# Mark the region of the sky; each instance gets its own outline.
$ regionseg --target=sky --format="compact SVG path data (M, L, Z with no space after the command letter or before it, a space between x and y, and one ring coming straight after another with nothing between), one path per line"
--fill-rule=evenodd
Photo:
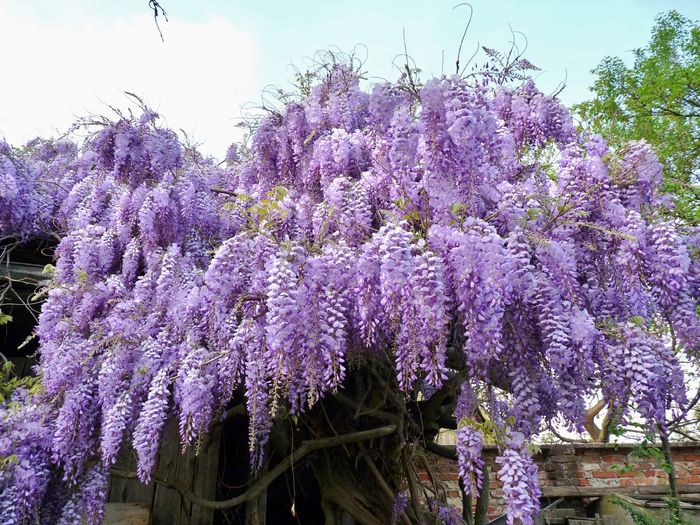
M47 137L60 135L77 118L92 113L111 115L110 107L131 108L126 92L136 93L164 117L165 125L182 130L206 153L222 159L228 144L241 138L242 130L236 126L246 107L260 105L262 91L268 86L290 87L295 65L302 70L316 51L331 48L356 52L363 57L369 83L398 77L393 61L406 50L423 72L423 77L453 73L456 53L470 11L464 6L456 7L460 0L343 0L254 1L250 0L159 0L169 17L167 22L161 17L162 42L146 0L0 0L0 49L4 50L0 78L0 136L17 146L38 135ZM527 37L526 57L541 69L535 80L542 91L552 93L563 80L567 86L560 96L566 105L586 100L593 77L590 72L605 56L619 56L631 62L631 50L647 43L656 14L672 8L695 20L700 19L700 1L605 0L570 1L558 0L472 0L473 18L462 48L463 63L481 45L506 51L511 39L511 27Z

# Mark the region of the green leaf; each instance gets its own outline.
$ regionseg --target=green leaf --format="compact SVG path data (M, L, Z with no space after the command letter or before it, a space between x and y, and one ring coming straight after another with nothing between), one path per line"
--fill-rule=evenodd
M87 284L89 280L89 276L87 272L85 270L81 269L75 269L75 272L78 283L83 284Z
M5 314L1 311L0 312L0 326L8 325L11 321L12 323L13 318L11 315Z

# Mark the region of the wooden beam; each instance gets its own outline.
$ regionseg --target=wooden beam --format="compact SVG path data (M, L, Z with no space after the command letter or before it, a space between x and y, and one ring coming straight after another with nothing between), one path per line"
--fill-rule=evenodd
M105 506L105 513L103 525L148 525L150 521L150 514L147 506L135 503L107 503Z
M44 266L40 265L24 263L15 263L13 262L6 266L4 265L0 266L0 280L10 280L16 283L19 283L31 285L36 285L48 280L47 276L44 272Z
M669 492L669 486L665 485L642 485L623 487L590 487L566 486L542 487L542 496L547 497L601 497L609 494L616 493L631 495L637 494L641 495L646 494L664 494ZM680 494L700 494L700 483L688 484L678 485L678 490Z

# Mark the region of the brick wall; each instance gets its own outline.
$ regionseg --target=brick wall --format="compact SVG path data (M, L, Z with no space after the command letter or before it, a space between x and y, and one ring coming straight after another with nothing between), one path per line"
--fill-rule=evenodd
M629 494L664 494L667 490L667 476L657 460L640 457L635 451L635 446L628 444L586 444L566 445L557 444L541 446L542 452L534 457L539 469L538 475L544 496L552 498L565 497L597 497L612 492L623 492ZM700 445L696 443L680 443L673 446L673 455L679 489L683 493L700 494ZM445 486L449 503L461 509L461 494L459 490L457 462L430 454L428 461L435 475ZM502 484L497 477L498 466L494 462L497 452L495 448L491 447L485 449L485 459L489 470L490 488L489 518L502 514ZM428 472L420 471L421 479L429 480Z

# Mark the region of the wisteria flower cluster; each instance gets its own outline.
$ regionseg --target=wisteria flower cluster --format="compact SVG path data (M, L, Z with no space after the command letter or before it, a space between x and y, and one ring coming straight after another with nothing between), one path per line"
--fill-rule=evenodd
M683 411L686 396L677 351L695 357L699 349L697 235L668 220L663 209L670 205L660 193L660 164L642 141L612 155L600 138L578 133L565 108L529 83L517 89L474 86L459 78L429 80L417 97L395 85L381 84L366 92L353 69L338 64L303 98L262 119L248 148L231 149L223 168L182 145L173 132L159 127L154 113L105 125L81 147L34 148L25 158L3 143L0 150L0 230L21 234L48 220L61 239L56 251L56 271L39 321L41 394L23 400L21 411L3 408L0 452L17 456L19 462L1 473L0 522L28 522L52 501L71 523L77 511L93 524L99 519L106 471L128 441L137 453L139 478L147 482L153 474L160 436L167 417L177 417L182 447L197 444L237 391L246 395L252 469L261 468L274 418L302 413L343 387L352 360L391 357L400 394L409 397L440 388L449 378L464 377L470 392L500 391L505 440L499 461L509 517L529 524L537 508L536 470L526 451L526 440L555 418L577 428L583 422L585 397L601 388L620 407L636 408L650 422L661 423L668 411ZM458 429L459 468L466 487L480 486L482 432L464 423ZM468 422L478 401L463 399L455 419ZM50 191L39 175L63 182ZM675 333L672 345L663 334Z

